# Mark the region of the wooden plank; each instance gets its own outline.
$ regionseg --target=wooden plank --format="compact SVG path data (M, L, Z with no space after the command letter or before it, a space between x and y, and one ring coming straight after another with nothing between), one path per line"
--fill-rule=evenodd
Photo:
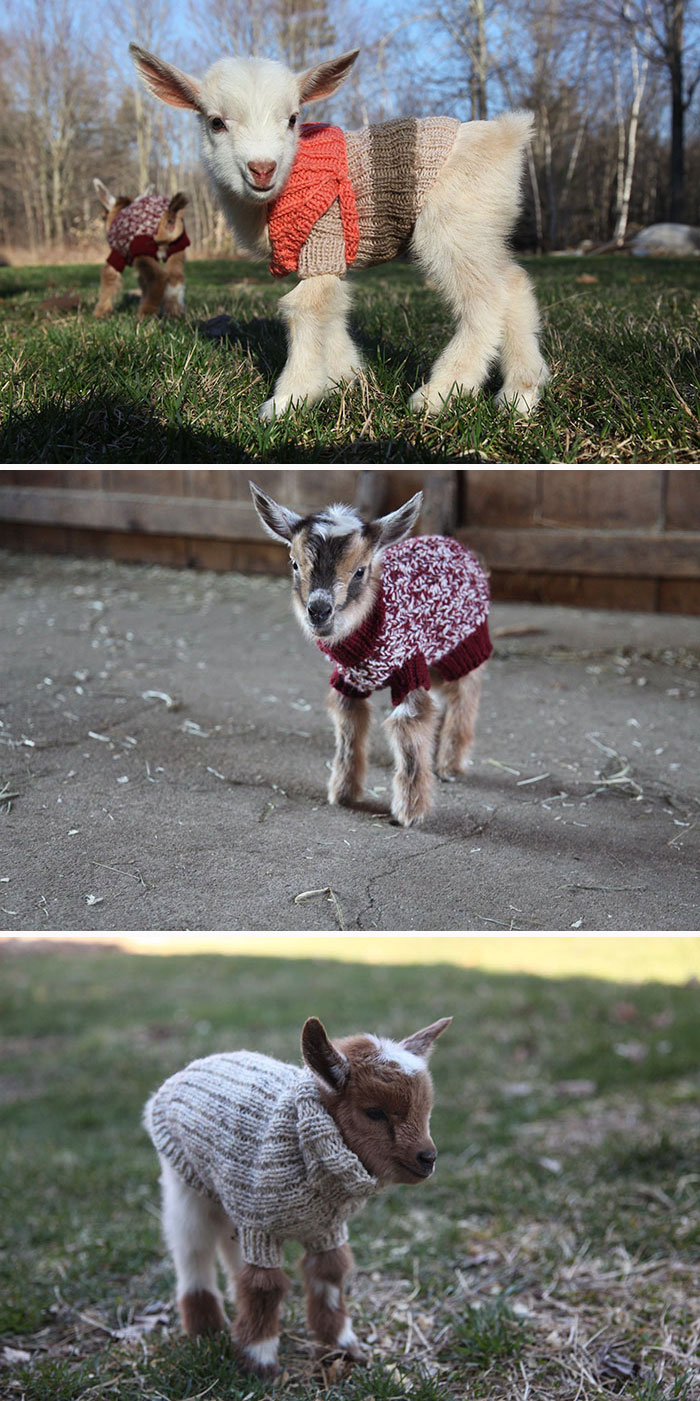
M658 611L662 612L679 613L697 616L700 612L700 580L690 579L677 580L660 579L659 584Z
M694 530L700 531L700 471L692 469L667 471L666 529Z
M433 470L425 473L423 504L420 520L420 532L426 534L452 534L457 527L457 472Z
M462 470L464 485L463 497L465 504L464 525L510 527L533 525L536 521L538 502L538 473L536 469L483 470L479 469Z
M0 519L37 524L72 526L112 531L210 537L222 539L257 538L264 535L251 501L204 501L193 498L138 495L125 492L98 492L67 490L36 490L13 487L0 487Z
M492 569L516 571L654 578L700 578L700 537L692 532L665 532L627 531L470 528L457 531L457 537L483 557Z
M355 508L364 521L373 520L384 512L387 493L387 486L386 473L376 469L368 469L359 472L354 501Z
M578 574L548 574L536 572L512 573L494 570L491 576L492 596L495 602L518 602L522 601L570 607L649 612L656 612L658 584L655 579L622 578L607 576L586 576ZM680 587L692 586L693 581L678 581Z
M539 520L544 527L561 526L603 528L620 528L649 527L660 529L662 525L662 495L663 473L659 470L636 469L627 471L600 468L583 470L551 470L539 472L541 498Z

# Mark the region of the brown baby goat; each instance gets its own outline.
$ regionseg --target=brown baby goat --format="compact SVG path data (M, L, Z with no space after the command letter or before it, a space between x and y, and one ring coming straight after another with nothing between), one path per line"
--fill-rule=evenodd
M282 1269L284 1240L300 1240L307 1250L302 1261L309 1326L323 1346L359 1358L361 1350L349 1317L342 1287L352 1263L346 1220L379 1189L397 1183L416 1184L432 1176L437 1154L429 1129L434 1090L427 1065L434 1042L453 1020L447 1016L399 1042L363 1033L332 1042L317 1017L306 1020L301 1041L304 1069L265 1056L244 1051L199 1059L165 1082L148 1103L144 1120L161 1159L164 1233L176 1268L179 1306L184 1329L191 1337L228 1327L217 1283L217 1251L238 1304L233 1334L238 1358L245 1370L265 1378L276 1375L280 1308L289 1283Z
M419 515L423 495L419 493L397 511L373 521L364 521L353 508L339 504L305 516L278 504L251 482L252 497L261 523L269 534L290 544L294 610L304 630L335 664L328 703L336 731L336 750L328 791L330 804L354 804L361 799L365 782L371 693L389 686L394 709L387 723L395 764L391 816L403 827L421 821L433 803L433 759L439 777L449 780L464 772L473 742L483 668L492 650L488 628L489 592L487 575L479 561L455 539L434 535L407 539ZM436 682L444 705L439 710L428 693Z

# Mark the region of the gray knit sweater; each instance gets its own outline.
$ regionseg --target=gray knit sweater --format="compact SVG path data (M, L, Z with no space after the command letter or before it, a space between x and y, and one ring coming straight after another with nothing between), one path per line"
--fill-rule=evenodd
M348 1240L347 1218L363 1205L378 1185L345 1143L335 1123L321 1103L318 1087L311 1073L266 1056L244 1051L198 1059L168 1079L147 1103L143 1120L158 1152L168 1160L184 1180L197 1191L219 1202L238 1230L244 1261L258 1266L280 1267L284 1239L297 1239L315 1253L336 1248Z

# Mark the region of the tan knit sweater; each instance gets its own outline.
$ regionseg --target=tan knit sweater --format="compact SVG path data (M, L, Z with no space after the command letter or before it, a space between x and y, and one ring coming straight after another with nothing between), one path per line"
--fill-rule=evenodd
M219 1202L238 1230L244 1261L258 1266L280 1267L284 1239L296 1239L315 1252L330 1250L348 1241L347 1218L362 1206L378 1186L346 1144L334 1122L321 1103L318 1087L311 1073L266 1056L245 1052L215 1055L195 1061L168 1079L147 1103L143 1120L154 1144L187 1183L197 1191Z
M360 232L359 247L352 266L361 267L388 261L407 250L417 216L453 147L460 124L458 120L446 117L430 117L425 119L403 118L345 134L349 178L355 194ZM345 276L345 240L338 200L318 219L299 255L298 273L303 278L328 273Z

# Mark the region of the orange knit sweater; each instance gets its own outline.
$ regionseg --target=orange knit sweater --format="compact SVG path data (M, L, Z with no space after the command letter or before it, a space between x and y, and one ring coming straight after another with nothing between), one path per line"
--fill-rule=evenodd
M315 224L337 199L339 203L345 243L345 260L348 267L355 260L359 243L359 225L355 195L349 177L344 133L339 128L319 123L304 123L300 129L300 142L289 179L281 195L269 206L268 223L272 254L270 270L274 276L282 277L298 269L300 251Z

